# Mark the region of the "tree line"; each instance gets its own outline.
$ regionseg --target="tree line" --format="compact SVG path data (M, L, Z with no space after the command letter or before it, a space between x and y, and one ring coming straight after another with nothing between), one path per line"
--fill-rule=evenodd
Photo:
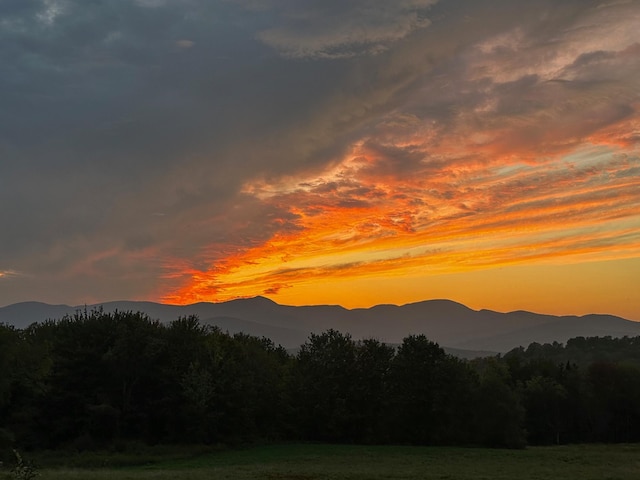
M311 441L378 444L475 445L518 448L530 444L585 442L640 442L640 338L577 338L563 344L539 345L516 349L504 355L468 361L453 357L423 335L408 335L397 348L373 339L354 341L349 335L333 330L311 335L295 355L266 339L242 334L230 335L214 327L200 324L196 317L183 317L165 325L141 313L92 310L19 329L0 324L0 449L78 449L118 448L126 442L232 444L261 441Z

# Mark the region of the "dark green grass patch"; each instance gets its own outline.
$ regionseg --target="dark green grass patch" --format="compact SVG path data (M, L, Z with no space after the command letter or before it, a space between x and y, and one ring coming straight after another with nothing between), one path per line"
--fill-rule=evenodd
M640 478L640 445L590 445L547 447L532 447L522 450L428 447L316 445L306 444L267 446L231 451L218 451L196 455L173 455L164 458L153 457L153 463L135 466L86 469L63 467L42 469L40 479L45 480L79 479L96 480L118 479L131 480L165 479L268 480L349 480L454 479L467 480L500 479L520 479L524 480L558 478L589 480L631 480Z

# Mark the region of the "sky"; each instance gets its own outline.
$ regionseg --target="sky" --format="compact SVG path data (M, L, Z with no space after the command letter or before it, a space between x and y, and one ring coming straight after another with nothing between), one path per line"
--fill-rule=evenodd
M30 300L77 305L129 299L181 304L264 295L281 304L340 304L349 308L447 298L477 309L524 310L556 314L609 313L640 320L640 0L539 0L49 0L1 0L0 5L0 306Z

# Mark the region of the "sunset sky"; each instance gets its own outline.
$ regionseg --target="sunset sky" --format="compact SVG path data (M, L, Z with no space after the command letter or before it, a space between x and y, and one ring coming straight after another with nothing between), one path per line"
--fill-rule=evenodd
M609 313L640 321L640 0L393 0L1 0L0 5L0 306L30 300L77 305L128 299L182 304L263 295L283 304L340 304L349 308L447 297L476 309L523 310L557 314Z

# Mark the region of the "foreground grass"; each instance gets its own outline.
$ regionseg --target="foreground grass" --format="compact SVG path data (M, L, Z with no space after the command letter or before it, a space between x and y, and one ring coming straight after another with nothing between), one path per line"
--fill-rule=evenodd
M48 467L41 469L39 479L46 480L79 479L96 480L200 479L231 480L263 479L267 480L364 479L458 479L462 480L501 479L540 479L559 478L589 480L640 479L640 445L591 445L548 447L531 447L524 450L509 450L470 448L319 445L279 445L259 447L244 450L204 453L194 456L176 455L162 460L158 457L149 456L146 460L154 463L145 465L93 468Z

